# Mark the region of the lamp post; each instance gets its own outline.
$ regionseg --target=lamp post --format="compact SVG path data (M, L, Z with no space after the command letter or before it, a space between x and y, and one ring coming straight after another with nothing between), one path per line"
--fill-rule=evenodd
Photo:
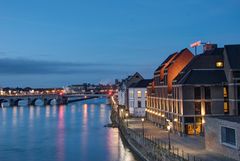
M141 119L142 123L142 134L144 138L144 118Z
M122 118L123 113L123 109L119 110L121 111L120 114L120 118Z
M170 138L170 134L171 126L169 125L167 126L168 134L168 145L170 151L171 149L171 145Z
M126 116L127 126L128 128L128 113L126 113L125 116Z

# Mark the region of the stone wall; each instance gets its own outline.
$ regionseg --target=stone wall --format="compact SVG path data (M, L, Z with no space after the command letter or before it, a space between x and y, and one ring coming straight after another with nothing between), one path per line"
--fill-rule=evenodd
M206 117L205 136L205 145L207 150L215 152L225 156L236 160L240 160L240 124L235 122L232 122L216 118ZM221 126L227 127L234 128L237 136L236 137L237 144L236 148L227 146L221 143Z

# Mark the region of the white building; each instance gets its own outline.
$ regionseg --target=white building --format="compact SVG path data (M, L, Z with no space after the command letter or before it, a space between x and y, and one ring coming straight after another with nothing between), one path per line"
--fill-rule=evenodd
M144 117L145 115L145 110L147 98L147 87L151 80L147 79L143 80L142 80L137 83L132 84L129 88L129 95L128 93L129 99L129 114L134 117Z
M122 106L125 106L125 108L128 108L128 90L129 86L131 86L133 84L138 82L144 78L137 72L134 75L130 76L129 76L120 83L118 91L118 104Z

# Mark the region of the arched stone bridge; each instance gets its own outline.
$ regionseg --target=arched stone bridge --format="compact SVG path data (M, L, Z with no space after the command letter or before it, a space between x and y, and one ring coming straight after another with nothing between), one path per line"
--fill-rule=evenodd
M28 103L28 105L35 105L37 100L41 100L44 104L45 105L50 105L52 100L56 100L56 103L57 105L66 104L68 103L68 97L63 95L53 94L49 94L39 95L36 94L32 95L8 95L0 96L0 104L2 105L3 102L8 102L10 106L18 106L20 100L26 100Z
M1 106L3 102L8 102L9 104L9 106L18 106L20 100L25 100L27 101L29 106L32 105L34 106L35 105L37 100L41 100L44 104L45 105L51 105L51 101L54 100L55 100L57 105L63 105L72 102L80 101L82 100L96 98L101 97L105 97L108 95L102 94L66 94L62 95L58 94L34 94L30 95L0 95L0 104Z

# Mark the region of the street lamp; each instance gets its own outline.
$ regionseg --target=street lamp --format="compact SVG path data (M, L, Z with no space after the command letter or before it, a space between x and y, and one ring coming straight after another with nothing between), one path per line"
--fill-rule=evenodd
M123 109L121 109L120 117L122 118L123 113Z
M168 145L170 151L171 149L171 145L170 138L170 134L171 126L169 125L167 126L168 134Z
M128 113L126 113L125 116L126 116L127 126L128 128Z
M142 123L142 134L144 138L144 118L141 119Z

